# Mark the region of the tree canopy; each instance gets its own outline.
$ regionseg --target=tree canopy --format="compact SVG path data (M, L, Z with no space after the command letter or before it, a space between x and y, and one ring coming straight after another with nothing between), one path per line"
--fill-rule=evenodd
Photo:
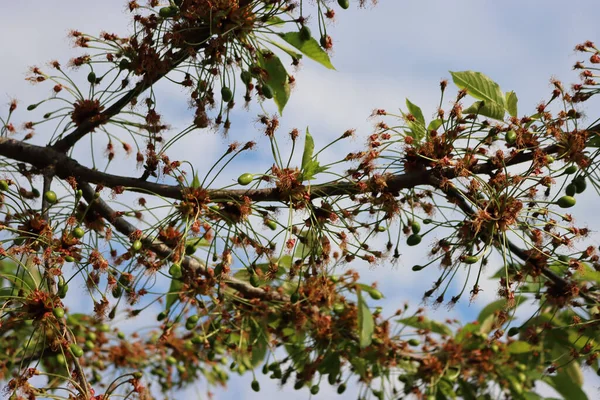
M361 134L349 129L319 150L307 127L280 132L280 119L296 82L293 69L305 58L332 70L330 22L352 4L367 7L367 0L184 0L126 3L132 18L131 35L69 33L82 54L66 63L56 60L43 67L32 67L26 80L49 89L51 94L25 107L13 99L0 117L0 378L10 399L54 398L95 399L165 397L189 385L225 386L231 374L251 374L254 392L269 379L318 397L321 386L330 384L344 397L395 399L407 397L434 399L543 398L536 391L542 381L566 399L584 399L582 368L599 369L600 261L593 230L571 216L583 193L599 194L600 125L583 122L583 104L598 93L599 50L591 41L575 46L584 59L575 65L581 81L569 87L554 78L551 96L531 111L518 108L518 91L504 91L491 77L476 71L454 71L440 83L440 107L426 111L407 99L398 112L375 109L375 130L365 137L366 145L329 163L323 160L324 151ZM367 266L383 268L398 261L409 247L422 254L423 262L402 273L419 274L433 284L422 296L425 303L450 307L476 299L484 279L496 279L498 299L484 307L474 323L429 319L425 307L401 305L394 311L377 306L384 295L369 278ZM263 134L260 140L224 143L221 154L206 154L201 137L219 132L227 139L234 109L275 103L279 114L260 113L255 122ZM185 91L191 112L187 127L175 131L161 115L162 100L154 88L164 83ZM272 150L268 170L242 172L234 183L222 179L234 164L259 146ZM207 171L172 150L181 145L197 147L199 156L215 160ZM127 329L128 318L143 317L154 328L133 332ZM66 302L90 303L86 312L71 312ZM12 122L22 113L32 119L21 126ZM519 308L529 309L527 318L514 319Z

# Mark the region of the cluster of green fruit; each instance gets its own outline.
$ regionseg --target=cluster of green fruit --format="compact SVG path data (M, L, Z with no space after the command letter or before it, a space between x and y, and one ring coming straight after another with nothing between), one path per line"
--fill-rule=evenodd
M565 188L565 195L558 199L556 203L559 207L564 208L568 208L573 207L576 203L575 194L580 194L584 192L587 188L587 184L584 175L579 175L573 179ZM569 165L565 170L563 174L566 175L571 175L577 172L578 168L576 165Z

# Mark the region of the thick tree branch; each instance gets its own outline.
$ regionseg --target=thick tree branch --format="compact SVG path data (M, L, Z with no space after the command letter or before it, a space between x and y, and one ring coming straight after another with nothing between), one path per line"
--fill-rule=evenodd
M83 166L65 154L50 147L39 146L7 138L0 138L0 155L10 159L27 163L42 171L49 167L54 168L57 177L64 179L71 177L95 184L100 184L109 188L124 187L128 190L147 194L151 193L176 200L183 200L182 187L178 185L168 185L149 182L136 178L110 174ZM209 190L209 195L212 200L241 200L243 196L248 196L253 202L289 201L289 197L275 188L265 188L263 189L253 189ZM387 192L396 192L402 189L411 188L421 185L430 185L429 179L433 170L420 170L386 177ZM321 198L339 195L361 194L359 187L353 182L338 181L310 186L311 198ZM526 153L522 152L504 162L506 166L510 166L531 161L534 153ZM499 168L490 163L483 163L474 166L470 171L474 174L488 174ZM456 172L452 167L440 170L441 176L451 179L456 177ZM559 146L552 145L544 149L545 154L553 154L560 150Z

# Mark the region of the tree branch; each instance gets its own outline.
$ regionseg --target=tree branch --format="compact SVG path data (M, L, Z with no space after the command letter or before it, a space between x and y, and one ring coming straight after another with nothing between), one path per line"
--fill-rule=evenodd
M51 146L40 146L6 138L0 138L0 155L18 161L26 162L41 171L49 167L53 167L57 176L64 179L72 176L79 180L95 184L100 184L109 188L124 187L128 190L147 194L150 193L177 200L183 200L182 191L183 187L179 185L168 185L150 182L136 178L110 174L86 167ZM227 200L241 200L245 195L255 202L289 201L288 195L275 188L265 188L263 189L252 189L208 190L209 197L214 200L222 199ZM431 185L429 178L434 170L424 170L386 176L386 191L393 192L422 185ZM320 198L341 195L361 194L360 188L353 182L341 181L312 185L310 189L311 198ZM519 154L505 161L505 165L510 166L531 161L533 157L533 152ZM470 171L474 174L488 174L499 168L489 162L474 166ZM439 171L440 176L450 179L457 177L454 168L450 167ZM556 153L561 148L557 145L551 145L542 150L547 154Z
M82 190L84 199L90 204L92 209L97 212L110 223L120 233L128 237L138 229L122 217L116 217L115 211L103 200L99 197L96 197L96 193L89 183L78 181L78 187ZM232 288L238 291L248 298L257 298L274 301L289 301L288 297L275 291L267 291L263 289L254 287L247 283L232 277L226 279L227 286ZM170 257L173 251L171 248L159 240L145 236L141 240L145 247L152 250L160 256L166 258ZM186 256L182 263L182 267L189 270L204 276L210 276L207 267L192 257Z
M73 131L66 136L56 142L50 147L59 152L65 153L71 148L81 139L100 125L109 121L109 119L116 115L134 99L169 73L184 61L190 56L190 49L185 47L170 57L170 64L166 69L164 73L159 73L149 79L144 75L141 81L136 84L134 88L130 90L108 108L94 118L86 120ZM205 42L210 37L210 33L207 28L203 36L199 38L199 44L192 46L193 50L197 51L205 46Z

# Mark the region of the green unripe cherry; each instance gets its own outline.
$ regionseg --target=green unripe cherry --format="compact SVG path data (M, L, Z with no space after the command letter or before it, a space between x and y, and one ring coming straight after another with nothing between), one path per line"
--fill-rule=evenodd
M577 165L573 165L575 164L569 166L564 170L564 174L568 174L567 175L575 173L578 169Z
M223 88L222 86L221 93L222 99L225 103L229 103L233 98L233 93L229 87L224 86Z
M270 229L274 231L277 229L277 224L274 220L268 219L265 222L266 226Z
M53 314L57 319L61 319L64 317L65 313L64 309L59 307L53 309Z
M408 339L408 344L411 346L416 346L420 345L420 341L417 339L412 338L414 339Z
M576 186L572 183L568 185L567 185L565 189L565 192L567 196L571 196L571 197L575 195L576 191Z
M192 315L187 319L186 324L185 326L187 330L192 330L197 324L199 320L199 316L197 315Z
M76 344L75 345L74 343L69 346L70 353L71 352L74 357L78 358L83 356L84 352L82 348Z
M260 280L258 276L254 273L253 272L250 276L249 280L251 285L254 287L259 287L260 285Z
M463 260L464 263L469 264L474 264L480 259L476 256L465 256Z
M9 189L9 185L7 181L5 180L0 180L0 191L8 191Z
M569 208L575 205L576 204L576 200L574 197L566 195L557 200L556 204L560 207L563 208Z
M421 226L419 222L417 221L413 221L411 224L412 233L417 234L421 231Z
M44 193L44 197L47 202L51 204L53 204L57 202L57 194L53 191L49 190Z
M77 227L73 229L72 234L75 238L80 239L85 235L85 231L81 227Z
M290 297L290 302L293 304L297 303L299 300L299 296L298 292L294 292Z
M419 234L411 234L407 239L407 244L410 246L415 246L419 244L421 242L422 238Z
M511 130L506 133L506 142L509 144L513 144L516 142L517 136L516 132L513 130Z
M261 88L263 96L268 99L272 99L273 98L273 94L272 89L268 86L263 84Z
M575 187L576 193L581 194L579 193L583 193L586 190L587 186L587 184L585 178L582 176L580 176L575 179L574 179L572 183Z
M238 177L238 180L237 180L240 185L245 186L251 183L254 177L253 174L249 173L244 173Z
M135 240L132 245L132 250L135 252L137 252L141 250L142 248L142 242L139 240Z
M339 6L343 9L348 9L350 4L349 5L349 0L338 0L338 2Z
M190 243L185 246L185 254L189 256L195 254L197 247L193 244Z
M169 365L175 365L177 362L176 358L172 356L167 356L165 360Z
M252 74L248 71L244 70L240 73L240 77L243 83L246 85L250 84L252 80Z
M519 333L519 328L517 327L512 327L508 330L507 335L510 337L514 336Z
M63 354L61 353L60 353L56 355L56 360L59 365L66 365L66 360Z
M258 392L260 391L260 385L258 381L257 380L253 380L251 384L251 387L253 391Z
M177 12L177 7L169 6L168 7L164 7L159 10L159 15L163 18L169 18L175 16Z

